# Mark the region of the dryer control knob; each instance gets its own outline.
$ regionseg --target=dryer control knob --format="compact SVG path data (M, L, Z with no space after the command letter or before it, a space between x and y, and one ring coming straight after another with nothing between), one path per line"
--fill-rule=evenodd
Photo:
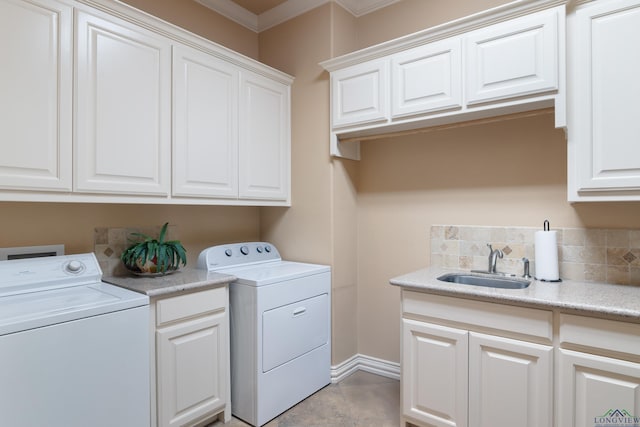
M241 246L240 250L243 255L248 255L249 253L249 248L246 246Z
M258 253L262 253L263 252L263 248L260 246L259 245L256 249L256 250Z
M272 252L271 251L271 247L268 245L267 244L264 248L264 250L268 253Z
M224 252L227 257L231 257L232 255L232 250L230 249L226 249L225 252Z

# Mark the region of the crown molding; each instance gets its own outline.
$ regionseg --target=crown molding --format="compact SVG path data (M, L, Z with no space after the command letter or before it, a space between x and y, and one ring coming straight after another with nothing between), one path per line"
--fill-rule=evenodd
M401 0L289 0L259 15L254 14L230 0L195 0L196 2L257 33L273 27L302 14L327 3L334 1L354 16L359 17L400 1Z

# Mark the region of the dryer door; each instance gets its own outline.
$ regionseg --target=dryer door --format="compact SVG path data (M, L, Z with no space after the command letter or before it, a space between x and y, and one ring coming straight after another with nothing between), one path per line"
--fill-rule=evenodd
M262 371L266 372L328 343L329 333L329 297L326 293L263 312L263 352Z

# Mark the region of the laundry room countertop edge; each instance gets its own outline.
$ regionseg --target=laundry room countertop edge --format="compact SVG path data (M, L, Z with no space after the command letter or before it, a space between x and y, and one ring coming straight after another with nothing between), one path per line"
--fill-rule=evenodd
M135 276L107 276L102 278L103 281L111 284L144 294L150 297L163 297L183 293L197 291L225 285L237 279L232 275L210 272L201 269L183 268L171 274L153 277Z

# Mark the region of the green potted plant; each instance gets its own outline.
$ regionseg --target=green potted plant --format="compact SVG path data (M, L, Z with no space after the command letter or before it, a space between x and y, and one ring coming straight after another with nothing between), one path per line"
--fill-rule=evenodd
M162 275L170 273L177 270L181 264L186 266L186 250L178 240L165 241L168 223L164 223L157 239L142 233L132 233L138 240L122 252L121 259L127 269L135 274L146 275Z

